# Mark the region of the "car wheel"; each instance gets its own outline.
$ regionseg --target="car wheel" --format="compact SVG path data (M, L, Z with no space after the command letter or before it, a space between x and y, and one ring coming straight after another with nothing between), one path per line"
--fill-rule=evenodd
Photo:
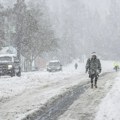
M15 73L13 71L11 74L11 77L14 77L15 75Z
M16 74L19 78L21 75L21 67L19 67L19 72Z
M14 67L11 72L11 77L15 76L15 72Z
M16 74L19 78L21 76L21 72L19 72Z

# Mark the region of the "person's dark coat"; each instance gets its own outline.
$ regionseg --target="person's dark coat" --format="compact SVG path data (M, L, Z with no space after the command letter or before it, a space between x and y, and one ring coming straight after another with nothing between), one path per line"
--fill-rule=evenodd
M86 72L90 73L89 74L89 77L91 77L91 75L95 75L93 74L98 75L99 75L99 74L101 71L101 65L100 61L97 57L95 58L90 58L87 60L86 67Z

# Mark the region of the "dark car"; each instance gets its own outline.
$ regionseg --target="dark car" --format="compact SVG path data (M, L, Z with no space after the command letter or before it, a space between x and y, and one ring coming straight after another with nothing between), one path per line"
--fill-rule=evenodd
M20 63L16 56L11 54L9 55L10 54L6 55L0 55L0 76L5 75L10 75L12 77L16 75L19 76L21 76L21 70Z
M61 61L55 60L54 61L50 61L47 66L47 71L51 72L58 71L62 71L62 66L60 62Z

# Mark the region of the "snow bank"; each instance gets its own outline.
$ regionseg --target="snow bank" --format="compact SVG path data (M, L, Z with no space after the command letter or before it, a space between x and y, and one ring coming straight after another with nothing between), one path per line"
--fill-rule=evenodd
M24 91L39 87L41 86L41 89L44 85L44 87L50 85L50 84L54 84L60 81L60 80L64 80L65 78L70 76L70 73L64 72L55 73L41 72L30 72L28 73L24 73L23 72L22 77L18 78L19 77L12 77L14 78L8 77L1 77L0 80L0 99L7 98L19 95L23 93Z
M102 101L102 102L99 107L99 111L96 116L95 120L120 120L120 77L118 78L115 79L115 84L111 90L107 95ZM120 76L120 74L118 75Z

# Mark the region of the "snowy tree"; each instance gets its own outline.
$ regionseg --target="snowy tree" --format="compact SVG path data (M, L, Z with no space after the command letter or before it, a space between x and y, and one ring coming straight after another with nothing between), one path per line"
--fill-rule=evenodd
M27 7L24 0L17 0L17 2L14 6L14 8L16 19L16 44L19 60L20 58L21 53L26 59L29 63L29 66L31 70L32 68L32 64L37 57L41 55L41 53L46 51L47 52L55 49L57 45L56 39L49 20L49 16L47 13L47 11L44 5L42 3L42 9L35 5L35 7L32 3L32 8L30 4L29 3Z
M26 13L25 15L26 11L26 7L25 2L24 0L17 0L17 2L14 6L14 12L16 16L16 43L17 51L17 55L20 61L21 57L20 59L21 49L21 44L23 37L23 31L24 33L23 28L24 24L24 20Z
M82 0L70 1L72 0L64 0L60 1L53 1L55 2L55 6L53 6L55 10L56 11L51 10L52 14L51 17L52 20L54 25L54 29L59 37L61 39L58 42L60 46L60 50L58 51L59 57L64 63L69 62L71 62L72 59L81 58L82 58L83 55L88 55L93 51L99 52L100 46L102 44L101 39L101 20L100 16L98 12L91 12L90 9L85 6L85 4L83 4ZM97 43L101 43L99 44Z

